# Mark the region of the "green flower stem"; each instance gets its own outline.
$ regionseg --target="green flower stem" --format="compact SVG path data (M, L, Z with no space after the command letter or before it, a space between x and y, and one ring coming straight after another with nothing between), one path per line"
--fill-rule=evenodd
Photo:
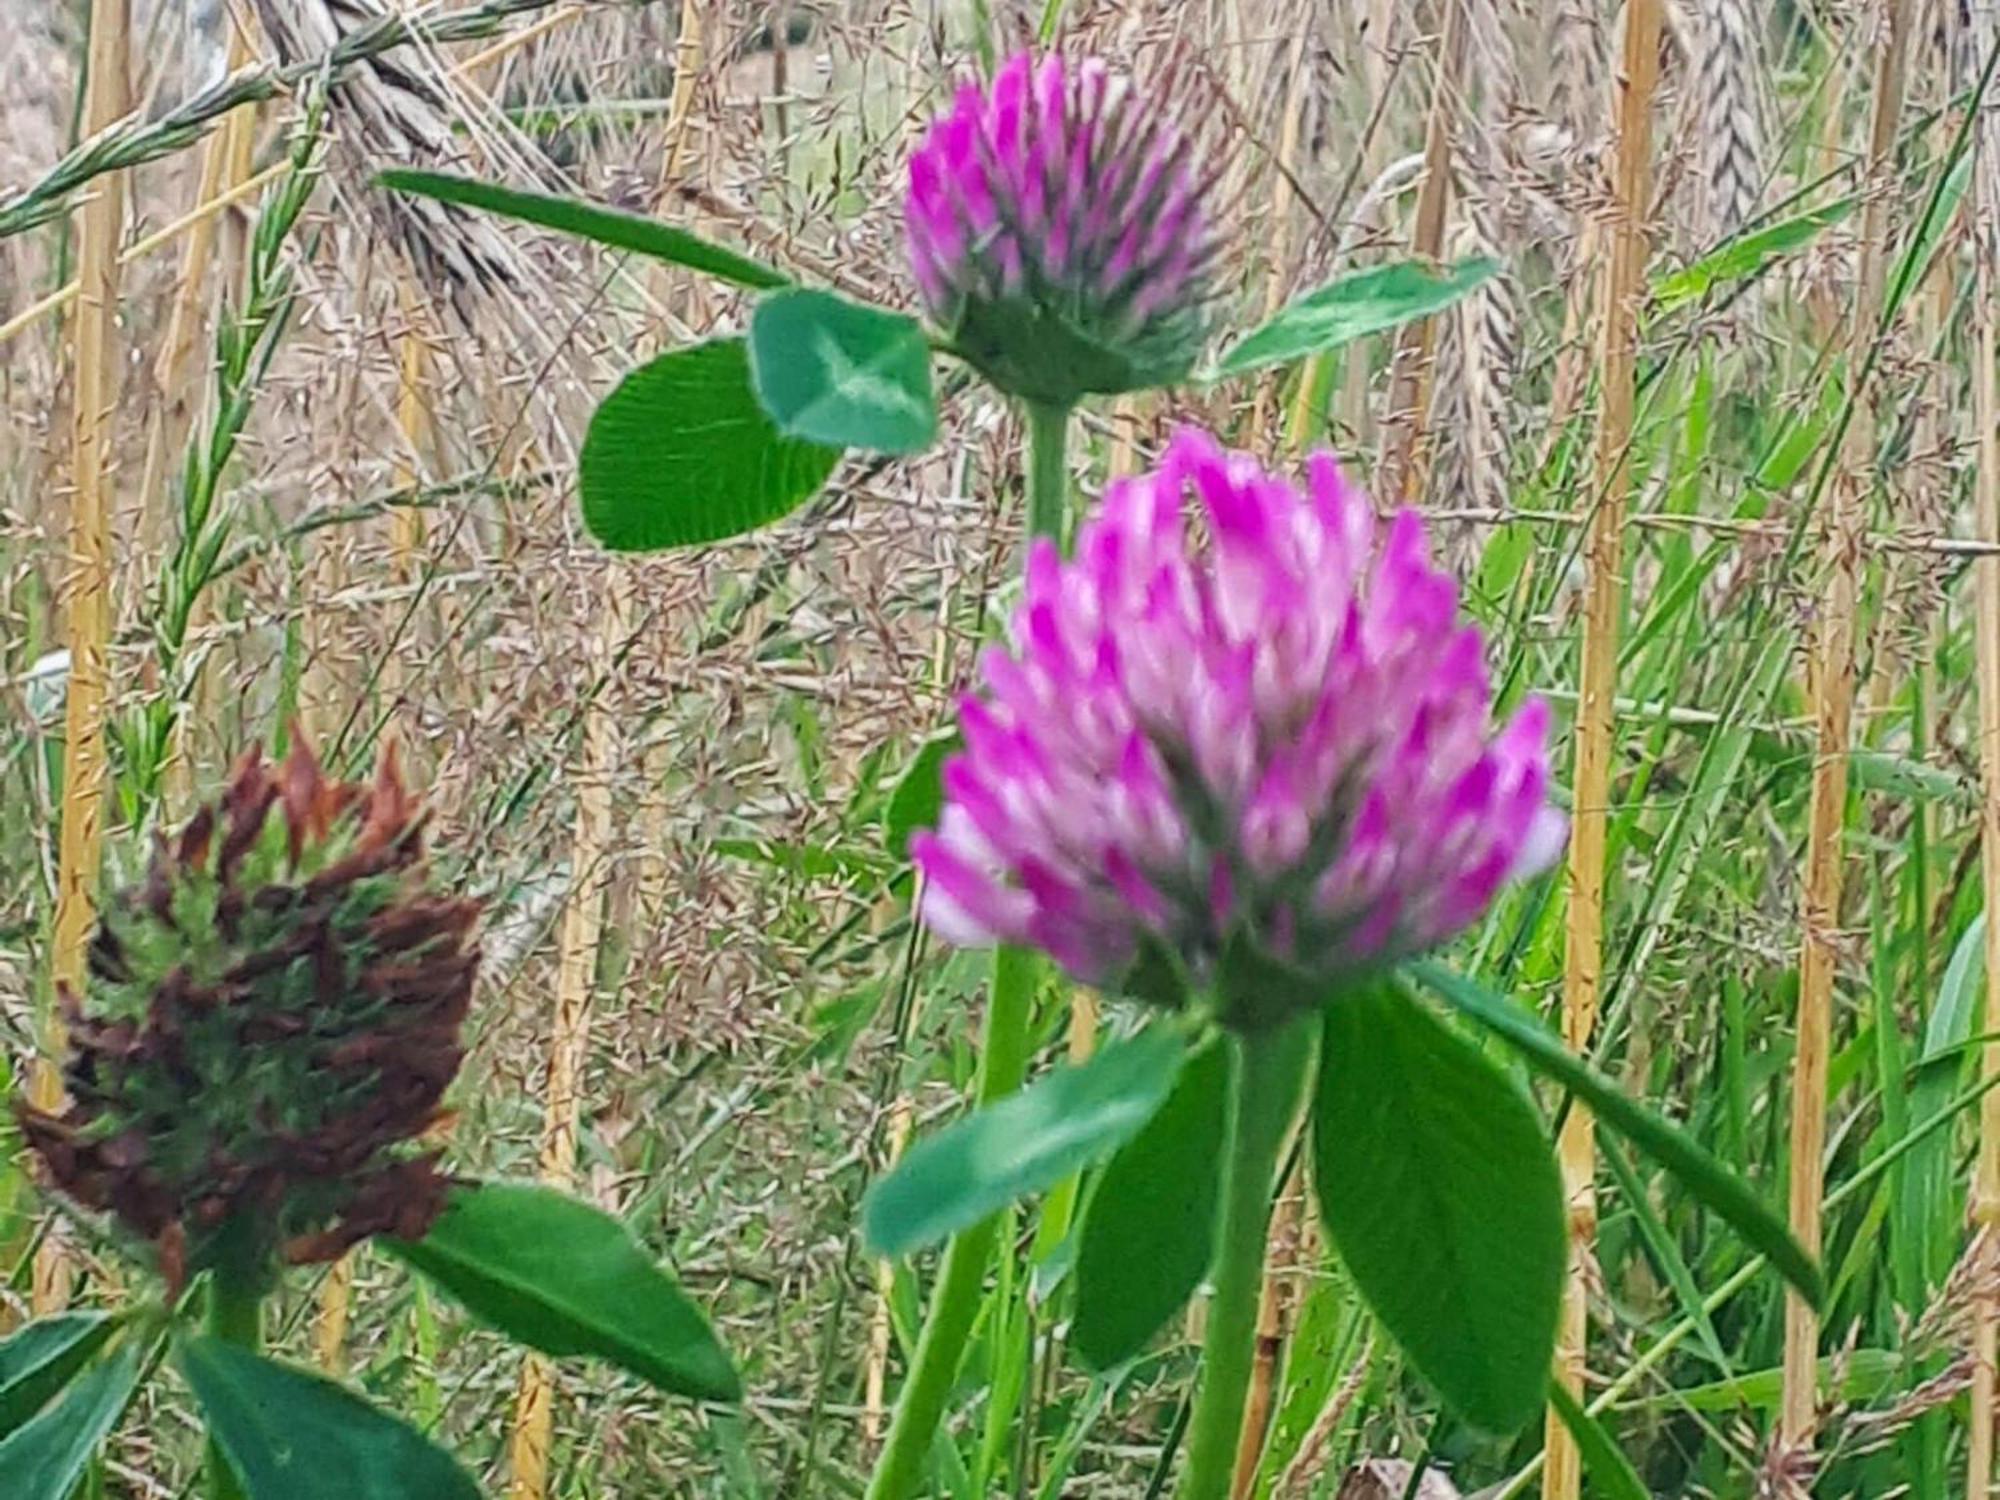
M222 1231L218 1258L209 1276L206 1311L206 1332L213 1337L256 1353L261 1347L263 1306L269 1283L264 1257L268 1254L249 1225L232 1225ZM208 1450L208 1489L211 1500L247 1500L234 1472L218 1445L211 1439Z
M1027 406L1029 463L1028 488L1028 533L1030 538L1049 537L1062 541L1068 494L1066 447L1070 408L1060 405L1031 403Z
M922 1333L867 1493L867 1500L906 1500L919 1492L928 1455L980 1308L987 1270L1005 1213L992 1216L956 1236L947 1248ZM1013 948L1001 948L995 956L976 1102L982 1106L1018 1089L1025 1078L1033 996L1040 966L1036 954Z
M1295 1021L1275 1028L1233 1034L1229 1114L1212 1301L1208 1311L1198 1398L1191 1423L1189 1454L1177 1493L1180 1500L1228 1500L1254 1361L1255 1335L1277 1163L1293 1117L1310 1042L1307 1023Z
M927 1461L978 1312L1001 1221L999 1214L957 1234L946 1250L918 1344L866 1494L867 1500L906 1500L918 1493ZM1028 1064L1032 1004L1040 966L1037 956L1026 951L1003 947L995 954L975 1102L982 1106L1016 1091L1024 1081ZM1061 539L1068 499L1066 453L1069 407L1031 403L1028 408L1028 536Z

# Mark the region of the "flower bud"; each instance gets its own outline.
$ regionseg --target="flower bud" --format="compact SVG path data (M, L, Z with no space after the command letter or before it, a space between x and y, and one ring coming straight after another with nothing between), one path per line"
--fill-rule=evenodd
M1067 407L1089 393L1109 394L1173 383L1191 368L1206 334L1205 303L1216 254L1202 154L1167 102L1186 82L1174 78L1147 92L1094 58L1075 65L1022 53L1009 60L986 90L967 84L910 161L906 216L911 261L925 306L958 351L1000 389L1024 399Z

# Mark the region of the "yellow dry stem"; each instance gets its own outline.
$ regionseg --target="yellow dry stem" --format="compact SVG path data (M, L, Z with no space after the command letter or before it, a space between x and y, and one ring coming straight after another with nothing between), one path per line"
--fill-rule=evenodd
M615 693L601 685L586 714L571 861L573 887L559 929L556 991L546 1078L540 1172L542 1181L566 1190L574 1183L581 1077L587 1054L593 994L608 883L612 817L611 784L617 768L620 742ZM522 1365L509 1443L511 1500L545 1500L553 1413L553 1370L541 1356L529 1356ZM612 562L611 586L596 643L592 679L603 685L625 636L630 582L622 565Z
M120 241L124 222L124 176L114 171L98 179L80 214L77 235L79 302L74 328L75 361L69 566L61 586L70 662L66 693L62 812L51 966L54 987L81 991L85 977L87 945L94 922L105 793L105 724L110 616L113 428L118 387L116 316ZM84 119L84 134L94 134L124 115L128 107L128 0L96 0L91 12ZM52 1236L38 1249L33 1268L32 1309L39 1316L67 1304L72 1266L59 1238ZM63 1042L61 1023L52 1014L30 1087L34 1105L51 1112L60 1107L62 1084L56 1062Z
M1983 782L1981 848L1985 903L1986 1020L1979 1029L1990 1036L2000 1025L2000 886L2000 557L1986 556L1973 562L1975 575L1980 761ZM1974 312L1974 411L1978 431L1976 489L1978 535L1987 542L2000 543L2000 400L1996 398L1995 298L2000 296L1994 265L1996 225L2000 227L2000 203L1980 202L1977 224L1984 248L1979 255ZM1966 1495L1984 1497L1990 1494L1993 1467L1996 1389L1996 1346L2000 1344L2000 1305L1989 1292L1974 1303L1974 1361ZM1995 1225L2000 1222L2000 1089L1989 1089L1982 1098L1979 1147L1972 1203L1974 1230L1985 1256L1992 1257ZM2000 1077L2000 1043L1990 1042L1981 1049L1982 1080ZM1991 184L1991 174L1980 175L1982 187Z
M1382 503L1392 506L1415 503L1424 488L1423 431L1436 321L1426 316L1403 325L1392 361L1382 454L1376 478L1376 494ZM1460 81L1466 25L1463 10L1465 0L1452 0L1444 6L1426 136L1423 183L1418 196L1411 248L1417 258L1434 262L1441 256L1450 189L1452 124L1460 104Z
M604 918L612 819L611 784L620 752L615 700L608 687L600 690L586 714L583 753L586 771L578 792L572 859L575 884L559 932L557 990L547 1077L541 1168L544 1181L567 1187L574 1175L581 1070L587 1055L590 1005ZM541 1355L529 1355L522 1364L509 1438L510 1500L545 1500L553 1425L554 1369ZM702 63L699 0L682 0L675 81L662 159L662 190L681 175L696 83ZM612 585L597 644L597 679L604 683L627 630L631 581L626 569L613 563Z
M1889 201L1882 187L1901 111L1911 0L1888 0L1884 42L1877 50L1858 277L1848 358L1852 419L1832 484L1832 513L1825 540L1826 583L1809 672L1816 740L1805 858L1797 1038L1792 1081L1789 1218L1793 1235L1815 1256L1821 1246L1826 1093L1840 906L1852 714L1856 687L1855 638L1874 427L1859 389L1882 309ZM1818 1315L1797 1292L1787 1292L1780 1435L1793 1448L1810 1447L1817 1419Z
M1569 1047L1584 1052L1595 1027L1600 996L1610 779L1614 740L1619 611L1623 588L1622 541L1631 483L1629 456L1636 386L1637 317L1647 253L1646 217L1651 171L1651 111L1657 80L1661 8L1658 0L1631 0L1626 12L1623 62L1617 85L1612 210L1607 224L1598 363L1601 395L1586 553L1585 609L1576 722L1572 827L1568 855L1569 896L1563 999L1563 1031ZM1573 1101L1557 1142L1569 1217L1570 1263L1558 1326L1554 1376L1574 1396L1581 1396L1586 1363L1588 1306L1596 1227L1594 1138L1591 1112ZM1567 1428L1551 1408L1546 1427L1545 1500L1575 1500L1580 1490L1580 1456Z

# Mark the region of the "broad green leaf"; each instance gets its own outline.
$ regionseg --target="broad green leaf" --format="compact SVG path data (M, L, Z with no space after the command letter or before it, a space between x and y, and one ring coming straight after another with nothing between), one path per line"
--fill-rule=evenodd
M71 1500L90 1460L127 1407L137 1386L146 1353L137 1340L129 1340L110 1358L70 1384L62 1396L0 1442L0 1493L8 1500Z
M873 1186L863 1204L863 1237L874 1254L897 1256L942 1239L1030 1193L1043 1190L1129 1141L1166 1101L1187 1054L1187 1038L1177 1027L1161 1024L1127 1040L1112 1043L1082 1066L1059 1068L1026 1089L971 1114L911 1149L894 1171Z
M519 1342L553 1356L585 1355L602 1358L667 1391L702 1399L733 1401L740 1397L739 1378L703 1314L617 1219L551 1188L492 1182L455 1188L436 1224L421 1241L379 1240L379 1245L419 1270L479 1318Z
M943 799L941 780L944 761L961 747L962 739L955 728L926 740L901 776L890 799L884 821L885 844L898 859L907 858L911 836L919 830L935 826L941 814Z
M1593 1480L1593 1493L1605 1500L1649 1500L1648 1492L1634 1467L1600 1423L1561 1385L1551 1382L1548 1394L1549 1401L1576 1443L1585 1471Z
M1475 257L1439 273L1419 261L1398 262L1346 275L1292 302L1234 346L1223 357L1209 378L1227 378L1337 349L1355 340L1438 312L1473 291L1500 271L1498 261Z
M1226 1132L1228 1047L1218 1038L1188 1059L1165 1105L1109 1161L1091 1195L1082 1223L1076 1264L1077 1302L1069 1343L1088 1367L1105 1371L1134 1356L1186 1302L1210 1266L1220 1188L1220 1158Z
M1569 1049L1531 1015L1440 964L1426 960L1411 966L1412 974L1455 1009L1512 1045L1529 1066L1577 1095L1590 1106L1601 1124L1611 1127L1672 1174L1701 1201L1760 1251L1800 1293L1817 1306L1824 1294L1821 1269L1790 1234L1783 1222L1753 1191L1678 1126L1630 1098Z
M581 455L580 489L585 523L601 543L616 551L643 551L716 542L749 532L784 517L821 487L840 457L839 450L785 437L766 414L752 389L745 340L732 336L673 351L633 370L594 413Z
M1717 250L1681 270L1664 277L1655 283L1654 296L1662 312L1703 297L1718 285L1756 275L1772 262L1803 249L1827 228L1849 216L1858 200L1845 198L1730 240Z
M1524 1092L1474 1045L1400 987L1384 983L1343 994L1326 1008L1314 1121L1315 1196L1342 1260L1375 1314L1418 1369L1468 1422L1496 1433L1516 1431L1540 1413L1547 1384L1566 1254L1562 1193L1548 1134Z
M774 268L667 223L571 198L518 190L456 175L408 169L393 169L378 174L377 182L393 190L492 212L591 241L693 269L737 285L754 289L774 289L790 285L789 278Z
M758 302L751 323L750 350L753 385L765 410L787 436L820 443L894 454L917 453L931 446L937 435L937 411L931 383L930 349L924 331L914 319L815 290L794 289L773 294Z
M0 1438L13 1431L34 1415L90 1361L121 1325L121 1320L105 1313L88 1312L61 1314L31 1321L0 1342Z
M453 1458L408 1425L340 1385L317 1374L280 1364L205 1335L187 1340L179 1349L178 1363L206 1418L210 1436L225 1456L249 1500L479 1500L479 1489Z

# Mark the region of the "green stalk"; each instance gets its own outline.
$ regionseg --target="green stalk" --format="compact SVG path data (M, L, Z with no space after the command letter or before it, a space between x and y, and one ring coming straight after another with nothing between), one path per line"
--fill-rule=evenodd
M1027 525L1029 538L1050 537L1061 543L1068 496L1066 444L1070 407L1030 402L1027 407L1029 460Z
M1003 1216L997 1215L956 1235L946 1250L925 1323L865 1500L907 1500L919 1492L927 1461L980 1306L988 1269ZM1031 1012L1040 965L1034 953L1005 947L995 954L975 1102L982 1106L1017 1090L1025 1079L1029 1057ZM1061 538L1067 502L1066 442L1069 408L1031 403L1028 408L1028 536Z
M1188 1460L1177 1491L1180 1500L1228 1500L1254 1360L1256 1328L1278 1159L1293 1116L1310 1040L1305 1022L1233 1035L1228 1131L1223 1168L1223 1190L1198 1396L1191 1424Z
M261 1348L263 1303L269 1286L265 1251L253 1226L241 1221L224 1228L220 1238L218 1258L208 1278L206 1331L212 1337L256 1353ZM208 1449L208 1492L212 1500L248 1500L234 1472L218 1444L211 1438Z

